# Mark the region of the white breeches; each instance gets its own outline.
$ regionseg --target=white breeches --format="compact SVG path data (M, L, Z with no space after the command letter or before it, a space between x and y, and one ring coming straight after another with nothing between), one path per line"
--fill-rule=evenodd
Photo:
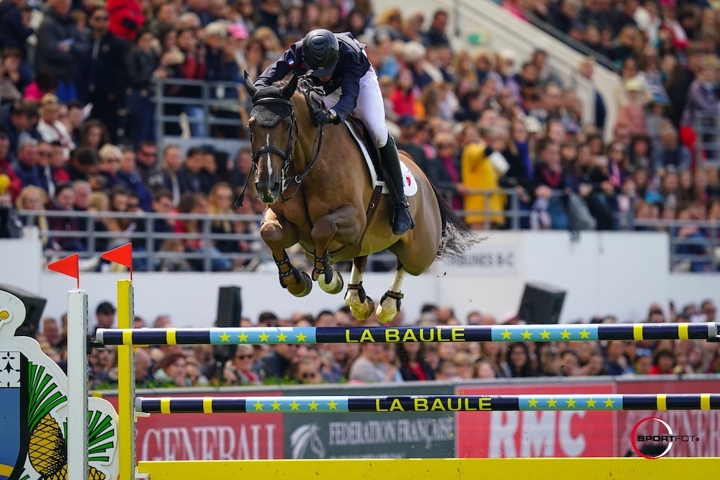
M387 142L389 133L385 121L385 113L383 100L377 77L373 68L370 68L366 74L360 79L359 92L354 112L364 123L374 138L377 146L382 148ZM338 101L341 95L341 88L324 98L325 107L329 109L333 107Z

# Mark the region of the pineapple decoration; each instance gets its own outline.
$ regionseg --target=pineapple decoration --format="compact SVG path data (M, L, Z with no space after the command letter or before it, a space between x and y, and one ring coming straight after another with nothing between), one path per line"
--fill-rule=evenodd
M28 451L28 457L32 466L43 480L68 480L67 461L66 422L61 429L57 421L50 413L53 409L67 403L67 397L58 391L58 387L53 378L45 371L45 367L29 363L30 387L30 403L28 411L28 425L31 433ZM88 437L89 461L108 461L106 453L112 446L110 439L113 433L111 418L103 413L90 411L88 415L89 430ZM89 465L88 480L105 480L106 475Z

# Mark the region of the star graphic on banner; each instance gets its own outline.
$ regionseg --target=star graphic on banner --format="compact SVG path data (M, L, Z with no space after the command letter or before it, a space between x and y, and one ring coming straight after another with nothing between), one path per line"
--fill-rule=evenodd
M570 337L570 332L566 329L562 332L561 333L562 339L569 339Z
M221 341L224 342L228 342L230 338L230 336L225 332L223 332L220 336Z
M260 411L263 410L263 406L264 406L262 402L258 401L254 404L254 406L256 411Z
M567 400L567 407L571 408L575 408L576 401L571 398Z
M595 400L591 398L592 399L587 400L587 408L595 408L596 404L596 402Z
M329 409L332 410L337 410L337 402L336 402L333 400L331 400L328 404Z
M239 335L238 336L240 342L247 342L248 338L248 335L244 332Z
M538 401L535 399L533 398L529 400L529 407L533 408L537 408Z
M523 339L526 340L531 339L532 337L532 333L530 333L526 328L526 331L522 333Z
M314 400L309 403L310 410L318 410L318 402L317 404Z
M542 339L549 339L550 337L550 332L548 332L545 328L540 334Z
M591 333L586 330L584 328L580 333L581 340L582 339L589 339L589 334Z
M277 335L277 340L280 342L285 342L287 338L287 335L281 333Z
M271 405L273 408L273 410L280 410L281 405L276 399Z
M291 409L292 410L299 410L299 405L296 401L292 401L294 402L290 403Z
M550 408L556 408L556 403L558 402L552 398L547 401L549 409Z
M610 408L614 407L614 402L612 399L608 398L604 403L604 404L606 408Z
M296 335L296 338L298 342L305 342L307 336L302 333L300 333Z
M502 334L502 336L503 340L512 338L511 337L511 333L510 331L506 329Z
M263 333L259 335L261 342L267 342L270 336L263 332Z

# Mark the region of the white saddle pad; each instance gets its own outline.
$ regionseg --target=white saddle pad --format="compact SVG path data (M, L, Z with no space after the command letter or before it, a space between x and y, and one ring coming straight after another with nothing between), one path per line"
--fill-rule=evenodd
M345 121L346 126L362 152L365 161L370 173L373 187L374 188L379 185L383 186L382 193L387 194L389 193L385 182L378 180L378 176L365 143L358 138L353 128ZM401 168L403 176L404 190L405 195L408 197L412 196L417 193L417 189L418 189L416 180L403 161L401 159Z

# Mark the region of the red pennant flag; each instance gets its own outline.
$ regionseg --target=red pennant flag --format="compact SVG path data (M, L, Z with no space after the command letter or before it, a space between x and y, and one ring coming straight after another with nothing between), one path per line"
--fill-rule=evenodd
M104 259L128 267L130 270L130 280L132 280L132 245L133 244L129 243L104 253L100 257Z
M48 264L47 269L75 278L77 282L77 288L80 289L79 274L79 254L77 253L70 256L52 263Z

